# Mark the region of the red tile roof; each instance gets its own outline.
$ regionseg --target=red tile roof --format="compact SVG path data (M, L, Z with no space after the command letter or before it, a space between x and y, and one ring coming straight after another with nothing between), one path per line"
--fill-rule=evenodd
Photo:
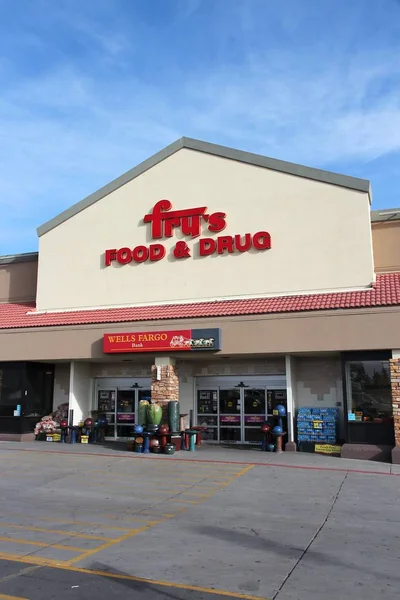
M260 314L275 314L280 313L362 308L393 306L400 306L400 273L379 274L372 288L362 291L337 292L308 295L284 296L242 300L228 300L182 304L147 306L127 308L99 309L39 314L26 314L35 309L34 304L0 304L0 329L58 326L110 323L134 322L155 320L219 317Z

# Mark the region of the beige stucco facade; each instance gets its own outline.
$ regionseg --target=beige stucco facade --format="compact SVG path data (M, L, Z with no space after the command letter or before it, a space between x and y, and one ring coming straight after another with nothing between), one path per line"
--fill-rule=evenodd
M198 152L183 148L40 237L37 310L55 310L160 303L169 303L364 288L371 284L374 277L368 193L354 190ZM104 266L104 253L106 249L132 248L151 244L150 225L143 223L143 218L160 199L169 199L176 210L206 206L209 213L226 212L227 227L222 233L210 234L204 226L201 237L212 237L268 231L271 236L271 249L210 256L198 256L198 238L184 237L178 228L171 239L154 241L164 244L168 252L163 260L152 262ZM170 252L176 242L184 240L189 244L192 256L184 259L175 259Z
M385 222L372 222L372 229L373 245L375 268L376 273L400 272L400 220L389 220Z
M325 296L305 311L302 298L290 313L283 299L282 312L270 312L212 317L202 316L201 307L195 306L197 317L163 319L163 305L361 290L372 296L386 293L374 274L400 272L400 256L397 241L400 221L381 221L385 217L371 215L369 182L186 140L171 149L166 149L39 228L39 254L0 258L0 303L37 303L26 310L46 313L160 304L161 308L154 320L56 326L0 328L0 364L40 362L54 367L53 408L68 402L73 425L99 408L99 390L114 388L116 396L132 389L137 407L139 388L149 390L156 401L178 399L182 413L189 414L196 425L199 389L204 386L220 390L239 389L244 403L245 389L265 389L265 403L271 390L285 391L287 404L289 442L294 442L296 414L299 408L337 408L340 414L339 439L346 439L345 353L370 353L395 359L390 349L399 347L400 305L363 304L325 302ZM219 351L106 354L103 347L104 334L171 332L203 328L220 329L222 343ZM227 226L211 232L212 217L202 218L198 235L182 232L182 221L176 221L171 237L152 238L152 224L144 221L160 200L170 200L172 212L204 207L203 214L223 213ZM271 247L236 251L200 256L199 247L201 239L223 240L222 246L229 246L229 236L239 236L238 244L260 232L271 235ZM165 258L120 264L116 259L120 248L149 247L160 243L166 250ZM173 254L177 244L186 243L190 255L181 259ZM58 317L44 315L42 323L54 323ZM77 322L85 323L86 313L78 316ZM386 286L393 287L392 276L388 276ZM241 430L246 430L243 408ZM106 264L105 253L112 259Z
M5 257L0 265L0 303L19 302L36 302L37 275L38 271L38 253L31 253L18 256L16 261L14 257ZM400 220L391 220L386 222L371 222L372 233L374 266L375 273L400 272Z
M9 257L0 258L0 303L36 302L36 297L37 276L38 268L38 259L37 254L33 253L19 257Z
M221 351L213 358L217 361L221 357L266 355L387 349L399 347L400 315L399 307L311 312L300 314L258 315L212 319L168 320L161 323L148 322L102 325L32 328L17 330L0 330L0 361L37 360L111 360L103 354L103 335L109 333L145 331L149 332L187 328L217 327L221 329L223 342ZM139 363L155 356L147 353L121 356L117 354L111 357L112 361L120 362L129 358ZM191 355L193 360L201 360L201 355ZM172 355L179 357L181 353L177 352Z

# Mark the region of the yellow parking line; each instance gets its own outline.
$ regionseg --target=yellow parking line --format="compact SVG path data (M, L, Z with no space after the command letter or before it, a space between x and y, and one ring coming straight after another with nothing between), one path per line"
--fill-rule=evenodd
M247 466L241 470L235 475L230 478L230 480L223 484L222 483L222 487L225 487L240 477L248 472L253 469L255 465L253 464Z
M28 600L25 598L17 597L8 595L0 594L0 600Z
M82 548L63 545L53 544L49 543L39 542L17 538L6 537L4 536L0 536L0 541L9 542L17 544L37 546L46 548L47 547L69 551L76 552L81 552Z
M48 517L44 517L36 519L39 521L43 521L56 522L67 524L82 525L93 527L98 527L110 530L121 531L126 532L130 530L128 528L124 527L113 526L101 523L89 521L80 521L65 519L54 518Z
M186 506L172 513L164 513L158 514L152 511L151 507L138 513L138 519L141 516L156 517L157 521L144 521L144 526L135 530L127 530L126 534L116 538L108 538L101 536L94 536L62 530L54 530L3 523L3 526L21 529L66 535L72 537L102 540L104 543L95 548L84 551L68 561L56 561L34 556L23 556L0 553L0 559L12 560L25 563L77 571L82 572L86 571L72 566L76 563L103 550L120 543L150 528L152 524L156 524L162 521L159 517L171 518L190 508ZM222 479L213 486L203 486L202 482L213 483L205 478L195 482L186 482L188 489L194 492L196 488L200 490L208 489L213 490L207 497L229 485L236 479L250 470L255 465L248 465L229 477L223 477L227 480L222 484ZM165 585L165 587L172 587L197 591L218 595L250 599L255 597L223 591L184 585L153 581L153 585ZM174 497L163 501L164 502L182 504L197 504L204 500L186 500ZM141 582L141 578L123 576L124 579L129 579ZM88 573L102 575L101 571L93 571L87 570ZM184 487L182 483L177 483L175 478L175 484ZM110 572L105 576L114 577ZM172 481L167 485L175 485ZM153 510L161 507L154 506Z
M48 559L32 555L26 555L26 556L15 554L0 552L0 560L3 560L15 562L21 562L25 563L38 565L43 566L57 566L61 564L65 564L65 561L61 561L52 559Z
M176 511L175 510L174 516L175 516L184 512L187 510L187 507L182 507L184 508L181 508Z
M159 523L163 521L164 519L159 520L155 521L149 521L148 519L134 518L129 517L129 518L120 517L112 515L99 515L104 517L105 518L118 520L132 522L136 522L145 523L149 525L154 525Z
M144 583L151 586L158 586L167 588L178 589L200 592L216 596L225 596L231 598L237 598L243 600L269 600L260 596L256 596L223 590L170 582L159 580L152 580L138 577L133 575L115 574L109 571L93 570L72 566L70 563L50 564L46 565L56 569L79 573L83 573L113 579L130 581L134 581L140 583ZM36 561L36 557L10 557L13 555L4 555L0 553L0 560L8 560L21 563L34 564L40 564ZM11 597L12 600L28 600L19 598L14 599ZM3 598L0 595L0 600Z
M0 522L0 525L7 528L14 528L31 531L50 533L59 534L61 535L87 539L91 539L105 541L112 541L116 538L107 538L103 536L97 536L85 534L63 530L57 530L42 528L26 526Z
M114 545L120 543L149 528L149 526L145 526L141 528L131 532L115 540L110 541L103 544L97 547L84 552L71 560L66 563L71 565L103 550L105 550Z

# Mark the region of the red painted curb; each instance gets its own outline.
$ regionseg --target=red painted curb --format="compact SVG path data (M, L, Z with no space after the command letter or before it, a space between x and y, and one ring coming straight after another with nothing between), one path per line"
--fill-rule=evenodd
M200 459L181 459L177 457L160 458L159 456L143 455L136 454L119 456L114 454L98 453L91 452L79 453L64 451L48 451L18 448L0 448L2 450L24 452L30 452L46 454L68 455L75 456L90 456L116 458L120 459L124 458L140 460L167 460L190 464L195 463L229 464L248 466L256 466L305 470L326 471L331 472L354 473L400 477L400 473L386 473L378 471L373 471L358 469L331 467L327 467L300 465L288 465L276 463L266 463L251 461L234 461L222 460Z

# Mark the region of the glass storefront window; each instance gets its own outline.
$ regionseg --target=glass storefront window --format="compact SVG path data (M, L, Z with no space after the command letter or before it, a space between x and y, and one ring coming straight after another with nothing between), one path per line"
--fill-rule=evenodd
M215 426L215 428L218 424L218 418L217 416L203 415L198 415L197 422L198 420L197 425L202 427Z
M237 443L259 444L264 440L261 431L261 426L272 414L276 405L281 404L286 405L286 389L268 390L266 386L261 385L254 387L243 384L232 387L218 386L207 389L198 389L196 395L196 425L204 428L202 436L204 440ZM284 418L285 432L288 426Z
M245 442L262 443L263 439L263 435L261 431L260 427L245 427Z
M208 427L208 429L202 432L202 439L206 441L218 441L218 431L217 427Z
M240 404L240 390L236 389L221 389L219 393L220 409L220 414L240 414L241 405Z
M220 430L220 441L233 442L240 442L241 440L241 431L240 427L221 427Z
M392 418L393 413L392 404L389 361L356 361L347 363L348 373L348 421L379 422L386 421Z
M244 410L245 414L253 414L265 415L265 389L252 389L244 391Z
M200 415L209 414L217 414L217 406L218 390L198 390L197 395L197 412L200 419Z

